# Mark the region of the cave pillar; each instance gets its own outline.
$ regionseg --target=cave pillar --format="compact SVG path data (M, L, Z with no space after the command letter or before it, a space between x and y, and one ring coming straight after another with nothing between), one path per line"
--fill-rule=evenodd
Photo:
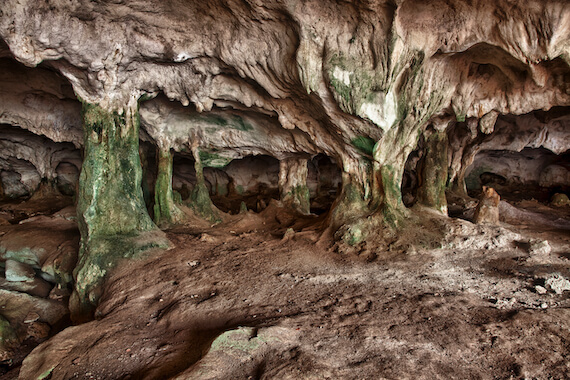
M174 201L172 185L173 163L173 155L170 148L158 147L158 171L155 186L154 219L155 223L160 226L174 224L182 222L184 218L184 214L177 206Z
M400 228L405 219L409 216L409 211L405 206L402 199L401 186L406 162L410 153L417 145L422 130L415 120L401 122L399 126L391 128L375 146L373 154L374 158L374 186L373 191L375 208L381 216L384 224L385 225L392 228Z
M377 180L377 194L379 194L380 200L376 202L380 204L379 212L381 212L384 222L391 227L397 227L402 218L406 216L407 212L402 200L401 187L404 169L404 163L396 162L389 164L379 165L375 171L375 176Z
M448 173L448 140L446 132L435 132L427 138L425 156L421 173L420 186L417 193L418 203L437 210L447 215L447 202L445 193L446 189Z
M196 184L190 195L190 200L188 205L192 208L197 215L213 223L217 223L222 221L221 217L221 213L212 202L209 193L205 180L203 172L203 167L198 142L195 140L192 144L191 149L195 162Z
M79 229L81 234L79 261L74 272L76 283L74 292L70 301L70 310L75 321L90 319L101 293L101 285L107 273L120 259L134 257L144 251L154 247L166 248L168 244L167 240L152 221L146 209L141 185L142 179L142 171L139 153L139 130L138 103L134 98L131 103L120 111L109 111L95 104L84 103L82 108L84 140L84 159L80 176L77 208Z
M367 238L370 228L367 224L369 220L367 217L371 214L371 175L369 162L364 161L345 160L343 167L342 182L342 188L340 193L332 206L328 219L329 228L334 234L336 239L340 239L350 245L355 245L363 241Z
M280 198L285 206L290 207L303 214L310 214L310 197L309 190L307 183L308 168L307 166L308 160L304 158L288 158L280 161L279 182Z

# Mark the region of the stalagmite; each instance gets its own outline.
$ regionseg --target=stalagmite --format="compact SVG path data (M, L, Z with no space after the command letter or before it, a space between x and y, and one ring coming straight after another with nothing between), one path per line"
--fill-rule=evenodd
M212 202L204 179L203 166L200 154L200 149L197 140L193 140L191 148L195 163L194 165L196 174L196 184L190 195L190 199L189 206L201 217L211 222L216 223L221 221L221 215L219 211Z
M448 142L446 132L435 132L427 138L427 143L425 159L422 170L421 184L418 190L418 202L424 205L435 209L447 215L447 207L446 192L448 172Z
M307 176L308 172L307 167L307 158L288 158L280 161L279 184L279 188L282 201L286 207L290 207L303 214L310 214L310 201L309 190L307 186Z

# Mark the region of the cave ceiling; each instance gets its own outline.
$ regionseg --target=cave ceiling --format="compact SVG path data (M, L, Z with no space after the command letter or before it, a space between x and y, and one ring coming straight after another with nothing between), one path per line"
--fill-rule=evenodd
M0 18L1 56L13 58L32 70L5 60L2 96L9 100L2 103L2 122L17 125L59 141L80 142L74 94L55 88L58 77L62 88L70 83L77 98L110 110L122 110L139 101L160 97L141 104L143 126L158 144L178 149L186 140L200 139L206 149L226 150L229 159L261 151L260 144L281 146L264 150L277 156L295 152L309 155L324 152L340 161L346 171L354 171L361 154L353 140L362 137L378 142L374 158L381 163L396 159L416 144L417 134L438 117L437 125L454 120L479 119L493 113L522 115L535 110L570 104L568 80L570 14L565 1L533 1L523 6L516 2L402 1L323 2L319 1L221 1L199 2L177 1L62 1L38 2L6 1ZM193 121L191 114L202 113L201 119L213 118L213 125L227 111L228 124L244 116L255 131L265 129L276 133L240 133L221 139ZM160 121L175 119L182 128L164 128ZM41 114L57 121L51 123L40 120ZM50 113L44 109L52 104L59 108ZM10 77L19 82L11 86Z

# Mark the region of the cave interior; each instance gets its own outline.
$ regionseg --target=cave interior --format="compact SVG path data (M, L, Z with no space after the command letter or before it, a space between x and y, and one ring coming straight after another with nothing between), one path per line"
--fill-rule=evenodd
M564 1L533 1L522 6L506 0L476 5L460 0L343 2L293 1L216 1L209 5L179 1L45 2L7 0L0 20L0 379L424 378L471 378L568 378L570 373L570 154L570 7Z

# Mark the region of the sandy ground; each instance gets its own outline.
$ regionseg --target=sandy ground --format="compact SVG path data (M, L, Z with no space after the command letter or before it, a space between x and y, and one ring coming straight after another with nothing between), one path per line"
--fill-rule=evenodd
M570 229L567 208L554 210L538 204L527 204L522 223L520 214L512 211L503 218L517 225L503 223L499 226L476 226L467 221L442 217L424 210L417 210L432 238L423 240L415 234L396 236L382 245L370 244L349 249L322 241L318 217L301 220L270 206L266 212L232 216L223 225L179 227L166 231L174 247L166 252L150 252L145 259L122 262L107 282L101 302L93 322L66 328L37 347L18 368L2 376L1 380L15 378L19 369L19 379L418 379L570 379ZM537 215L557 223L536 225Z

